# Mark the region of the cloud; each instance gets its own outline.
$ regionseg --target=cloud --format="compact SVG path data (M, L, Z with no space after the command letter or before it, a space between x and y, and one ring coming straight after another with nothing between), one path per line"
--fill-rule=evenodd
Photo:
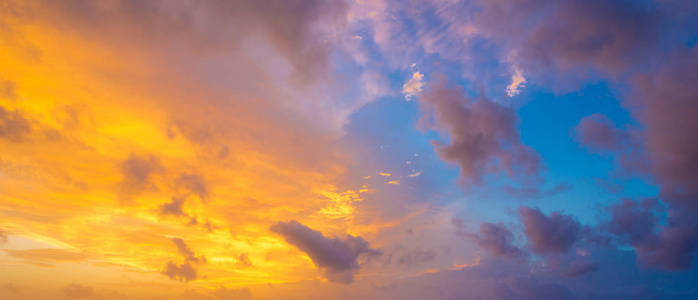
M180 238L172 238L171 240L175 245L179 253L184 259L184 263L180 264L170 261L168 261L164 269L161 273L172 279L185 282L197 279L198 277L196 269L194 268L192 264L205 263L207 259L203 256L196 256L195 252Z
M172 201L167 203L162 204L159 209L159 210L161 214L170 215L181 216L185 216L187 215L183 212L182 207L184 203L184 199L182 198L176 197L172 197Z
M573 278L576 277L592 272L596 271L600 268L599 267L598 263L592 263L580 263L572 265L564 274L565 276Z
M154 156L141 157L134 154L131 154L128 159L121 163L121 173L123 177L121 184L121 190L122 196L128 197L140 192L148 187L152 186L151 179L153 174L162 170L163 168L158 158Z
M202 176L195 174L182 174L176 181L176 187L184 189L188 191L188 192L196 194L200 199L207 199L209 192L204 179Z
M513 97L517 95L521 92L521 88L525 87L525 86L527 82L526 78L523 76L523 72L520 68L516 67L515 66L514 71L514 72L511 77L511 83L507 86L506 90L506 94L510 97Z
M600 152L607 152L620 151L623 147L628 145L630 136L627 132L616 127L611 120L604 115L596 113L583 118L575 128L575 138L577 142L593 150Z
M69 297L76 298L87 298L93 296L94 292L92 287L87 286L79 284L70 284L62 288L62 290L63 294Z
M484 0L478 2L481 10L475 16L475 25L480 33L503 40L517 50L517 62L529 69L539 69L543 66L564 70L586 65L610 72L624 72L632 68L634 63L657 50L658 42L662 38L660 28L668 25L659 5L645 1L564 0L553 3L540 0L523 0L514 2L502 0Z
M252 266L252 263L247 253L241 253L237 258L237 265L244 267L248 267Z
M21 142L26 140L31 133L31 126L29 121L17 111L10 111L1 106L0 107L0 138L13 142Z
M167 276L172 279L180 281L186 282L197 279L197 273L191 264L187 263L179 264L179 265L171 261L169 261L162 272L162 274Z
M16 84L14 81L6 80L0 80L0 96L7 99L13 100L17 97L16 90Z
M698 100L698 87L693 83L698 77L693 70L698 67L698 47L683 49L673 54L666 63L650 73L638 75L633 82L633 91L627 101L633 115L641 121L646 128L640 138L649 161L649 168L660 188L660 199L667 203L669 210L667 224L657 235L657 240L652 243L651 247L639 252L642 260L673 270L689 268L692 260L698 251L698 163L698 131L691 129L698 128Z
M284 237L287 242L307 254L318 268L324 270L325 275L328 280L337 282L348 283L353 282L353 275L360 267L358 260L360 256L364 255L369 257L381 254L381 250L371 249L369 243L360 237L349 235L341 239L336 237L332 238L327 238L320 232L312 229L296 221L290 221L288 222L279 222L271 226L270 230Z
M403 84L402 92L407 100L409 100L421 93L423 89L423 85L422 81L425 76L417 71L415 71L412 76L407 82Z
M422 119L433 117L436 127L447 131L450 139L448 144L433 142L437 152L443 159L456 163L461 167L461 175L465 178L479 184L485 174L504 169L509 176L524 175L529 178L537 176L541 168L539 155L527 146L521 143L519 133L516 127L517 118L514 110L487 99L474 100L467 97L459 89L446 87L443 81L431 86L420 98L420 102L427 111L431 111L433 115L425 114Z
M172 241L176 246L180 254L184 257L187 262L201 263L206 262L206 260L204 256L197 257L193 251L189 248L181 238L171 238Z
M515 257L519 257L523 255L522 251L512 243L514 238L513 234L505 227L500 224L489 223L485 222L480 224L480 234L467 234L476 244L496 257L506 257L510 258Z
M572 246L581 237L582 229L580 224L569 215L565 215L559 212L553 212L548 216L544 215L541 211L535 208L521 207L519 211L524 227L524 231L528 241L531 245L534 252L540 254L566 253Z
M655 199L647 199L640 202L632 201L628 199L623 199L621 203L614 205L610 207L611 216L611 220L602 226L608 231L622 238L623 241L634 245L639 245L648 239L654 232L658 223L656 212L661 208L659 202Z

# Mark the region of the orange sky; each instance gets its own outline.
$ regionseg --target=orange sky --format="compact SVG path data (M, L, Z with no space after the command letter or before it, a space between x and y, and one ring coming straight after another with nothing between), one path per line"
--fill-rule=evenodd
M7 4L17 13L2 12L3 29L0 33L0 79L12 84L0 99L8 132L0 141L0 226L9 238L0 255L0 282L8 282L3 291L21 299L61 298L83 293L107 299L138 298L177 299L181 295L248 292L239 288L252 288L257 297L272 292L268 285L304 282L333 286L308 256L269 230L270 225L284 220L299 220L307 227L319 229L328 237L349 234L371 241L371 247L380 248L391 241L379 238L379 234L424 214L425 209L417 204L411 212L387 217L356 206L378 189L393 188L401 183L385 170L366 170L364 176L385 177L382 185L373 186L360 177L346 182L346 164L352 162L351 154L334 143L347 112L301 95L288 95L287 88L316 92L320 84L299 83L277 74L290 74L287 46L274 47L274 39L247 37L244 46L193 45L202 33L186 32L152 41L138 34L139 29L172 34L177 31L154 24L152 28L130 27L128 15L109 16L95 28L75 20L60 8L20 2ZM196 271L195 279L165 275L168 262L191 265ZM205 257L205 262L188 262L172 241L179 237L195 255ZM260 52L281 58L263 63L251 63ZM388 271L378 269L361 271L355 276L378 276Z

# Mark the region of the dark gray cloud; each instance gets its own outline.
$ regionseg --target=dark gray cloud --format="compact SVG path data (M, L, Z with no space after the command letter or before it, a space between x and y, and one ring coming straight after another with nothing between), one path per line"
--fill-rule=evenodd
M341 239L336 237L332 238L325 237L321 232L312 229L294 220L287 222L279 222L271 226L270 230L284 237L287 242L307 254L318 268L322 269L327 279L331 281L347 283L353 282L353 275L359 268L359 257L364 255L369 257L382 254L380 250L372 249L367 241L360 237L349 235Z
M479 246L496 257L520 257L524 254L520 249L513 244L514 236L504 225L484 222L480 224L480 230L479 234L469 234L469 237L475 241Z
M426 111L423 121L433 120L437 128L446 130L450 140L448 144L433 142L437 152L443 159L456 163L461 167L461 173L463 177L479 184L485 175L494 171L505 171L509 176L522 175L526 177L536 177L541 169L539 156L535 151L521 143L520 136L516 126L517 118L514 110L487 99L471 99L465 96L462 91L457 88L449 88L442 80L429 86L428 90L418 99Z
M0 107L0 138L13 142L21 142L26 140L30 136L32 129L29 120L17 111L10 111L1 106Z
M525 234L533 252L540 254L563 253L568 251L572 246L576 242L580 239L582 232L582 228L579 222L574 219L569 215L565 215L559 212L554 212L547 216L542 213L539 209L526 207L520 207L519 211L524 227Z
M62 290L63 294L69 297L76 298L87 298L93 296L94 292L93 288L91 287L80 284L70 284L62 288Z

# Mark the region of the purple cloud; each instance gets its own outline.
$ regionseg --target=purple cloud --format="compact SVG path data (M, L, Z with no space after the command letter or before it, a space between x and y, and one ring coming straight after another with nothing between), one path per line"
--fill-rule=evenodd
M562 253L567 252L576 241L581 237L582 229L581 225L569 215L565 215L559 212L554 212L547 216L542 213L539 209L526 207L520 207L519 212L524 226L524 230L528 241L531 245L534 252L540 254Z
M433 142L437 152L443 159L456 163L460 166L462 176L476 183L480 183L484 175L495 170L504 170L510 175L536 176L541 169L539 156L535 151L521 143L519 133L516 127L517 118L514 110L487 99L471 99L467 97L458 88L449 88L442 81L432 85L419 99L427 112L432 112L423 117L424 122L432 117L437 128L446 130L450 139L448 144Z
M304 252L310 257L317 267L323 270L327 279L333 281L347 283L353 282L353 275L355 271L359 269L359 257L363 255L371 256L380 255L381 250L371 249L369 243L360 237L349 235L342 239L336 237L332 238L327 238L320 232L312 229L296 221L290 221L288 222L279 222L271 226L270 230L284 237L287 242Z
M513 245L514 236L507 228L500 224L488 223L480 223L480 234L469 234L469 237L475 241L480 247L498 257L520 257L523 253L519 248Z
M617 128L613 122L604 115L596 113L583 118L575 128L575 138L577 142L595 151L602 152L607 152L620 151L628 143L629 137L627 132Z

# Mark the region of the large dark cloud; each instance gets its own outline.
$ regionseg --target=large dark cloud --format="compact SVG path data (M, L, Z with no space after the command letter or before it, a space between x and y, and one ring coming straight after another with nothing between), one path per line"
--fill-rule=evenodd
M486 223L482 223L480 226L480 234L473 234L469 235L480 247L496 256L507 257L520 257L523 253L520 249L513 244L514 236L507 228L500 224Z
M694 48L678 51L662 66L648 74L639 75L634 82L634 88L627 102L633 113L646 127L641 138L649 163L651 173L660 187L660 198L669 205L667 225L661 230L649 248L640 249L640 255L647 261L669 269L684 269L689 267L698 249L698 129L698 117L698 87L695 83L698 77L695 71L698 66L698 48Z
M445 160L456 163L461 167L462 176L474 182L479 183L485 175L494 171L504 171L510 175L523 175L529 177L535 177L541 169L538 153L521 143L520 136L516 126L517 118L514 110L487 99L471 99L463 94L458 88L447 87L445 82L441 81L431 85L419 99L427 112L424 117L426 121L432 118L437 128L446 130L450 140L448 144L433 142L439 155Z
M517 62L530 72L539 72L546 68L560 70L588 66L604 72L615 74L626 72L635 68L639 59L645 59L660 50L664 30L674 23L669 15L662 9L669 1L644 1L624 0L616 1L594 0L567 0L551 2L540 0L487 0L478 2L481 9L475 16L475 24L482 32L508 46L516 55Z
M524 227L524 231L533 251L539 254L562 253L566 252L571 248L573 244L579 240L582 234L582 228L579 222L574 219L570 216L558 212L554 212L547 216L542 213L539 209L526 207L521 207L519 211Z
M312 229L296 221L290 221L288 222L279 222L271 226L270 230L284 237L287 242L304 252L310 257L317 267L323 270L327 279L338 282L349 283L353 282L353 275L355 271L359 269L359 257L363 255L370 257L381 254L380 250L372 249L367 241L360 237L349 235L341 239L337 237L330 238L326 237L320 232Z

